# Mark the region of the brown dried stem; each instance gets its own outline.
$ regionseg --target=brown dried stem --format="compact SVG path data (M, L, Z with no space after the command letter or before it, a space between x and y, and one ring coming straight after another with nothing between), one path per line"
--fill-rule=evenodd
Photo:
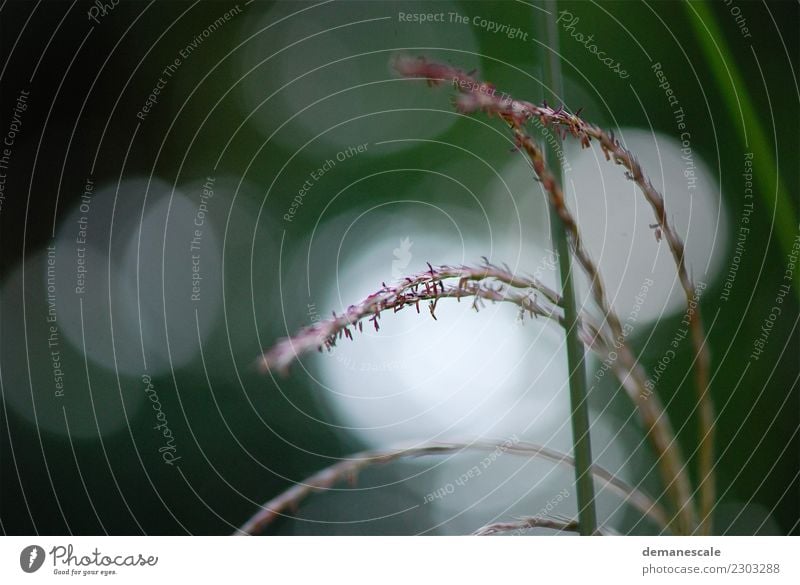
M558 312L559 295L534 278L528 278L515 274L508 269L495 266L487 261L480 267L429 266L429 270L406 278L399 284L391 286L384 284L382 288L359 303L348 307L344 314L320 321L301 330L292 337L283 339L261 356L260 365L267 370L277 370L285 375L290 364L301 354L312 350L333 347L341 337L353 338L349 327L362 331L364 320L370 320L377 331L381 313L390 310L394 312L413 306L419 312L421 302L429 302L428 309L435 320L436 305L439 299L473 297L473 307L478 310L479 301L510 302L519 306L522 315L541 316L561 322L561 317ZM457 284L444 284L449 280L457 280Z
M469 443L435 443L409 448L392 449L383 451L367 451L356 454L318 472L287 490L263 505L261 509L236 531L233 535L256 535L262 533L269 524L289 510L295 510L304 499L315 492L331 489L335 484L347 480L353 481L359 471L367 467L391 462L399 459L453 453L472 450L493 451L500 449L504 452L522 456L539 457L564 465L574 465L574 459L568 455L546 447L526 442L506 443L473 442ZM615 476L610 472L594 464L592 471L595 478L602 481L614 492L621 496L625 501L651 519L662 529L667 529L669 521L666 511L648 496Z
M521 517L514 521L493 523L484 526L472 533L476 536L487 536L505 532L520 531L533 528L546 528L566 532L579 532L578 520L563 520L556 518L537 516ZM602 529L598 528L598 533L602 533Z
M681 531L685 533L692 532L694 521L692 517L691 488L680 451L670 424L662 406L655 395L648 397L642 393L646 387L646 375L626 343L621 342L618 351L619 364L623 367L621 379L631 398L638 407L658 456L659 463L662 467L667 490L672 492ZM583 246L576 222L566 206L561 188L545 163L541 149L519 126L512 129L517 140L528 155L534 169L567 231L575 258L590 279L593 298L602 311L610 330L613 339L624 340L625 336L620 322L608 301L598 270ZM630 379L635 384L626 384Z
M637 184L654 211L659 229L666 239L677 266L678 275L689 306L694 296L694 287L685 268L683 243L668 220L663 198L645 175L636 158L612 135L561 108L553 109L545 104L541 106L499 95L492 84L479 81L469 74L448 65L431 62L421 58L399 57L393 65L403 76L424 79L431 85L450 82L459 92L456 98L456 108L465 113L479 111L498 116L509 124L518 146L526 152L537 176L542 183L570 238L573 253L590 280L593 298L603 313L613 339L624 340L623 328L608 301L597 269L583 247L577 225L566 205L561 187L546 164L541 148L526 132L525 123L537 117L544 127L549 124L578 139L583 147L589 147L592 139L597 140L607 159L626 167L626 176ZM695 525L691 487L679 448L662 406L654 395L650 396L646 386L647 376L628 346L624 342L618 353L621 364L616 369L629 395L638 407L657 453L667 490L672 493L681 532L691 533ZM713 406L707 393L709 362L703 327L699 311L690 309L692 339L697 357L695 371L700 413L700 467L701 531L710 532L710 514L714 502L713 449L714 417Z
M484 526L472 533L476 536L485 536L503 533L504 532L518 532L533 528L546 528L562 532L579 532L580 528L577 520L552 516L524 516L513 521L492 523ZM595 532L600 535L608 535L617 534L613 531L603 527L598 527Z

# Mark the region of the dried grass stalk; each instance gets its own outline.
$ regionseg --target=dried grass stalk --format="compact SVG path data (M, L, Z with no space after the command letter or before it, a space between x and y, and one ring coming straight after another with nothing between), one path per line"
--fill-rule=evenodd
M562 189L547 166L541 149L525 130L526 122L536 117L544 125L549 124L578 139L584 148L597 139L607 159L626 167L626 176L637 184L655 212L659 237L665 237L677 266L678 276L690 307L695 297L694 286L685 267L683 243L668 220L663 198L644 174L634 155L609 133L564 110L498 96L493 86L450 66L402 56L395 60L395 67L402 75L426 79L430 85L450 83L457 88L456 107L464 113L479 111L498 116L508 123L518 147L526 153L568 235L572 253L590 280L592 297L603 313L603 323L596 325L583 315L581 322L581 339L592 349L602 354L611 348L610 340L624 340L623 329L609 302L597 268L583 246L577 224L566 205ZM522 313L549 318L563 325L559 296L536 280L518 276L508 269L494 266L487 262L481 267L457 267L441 266L413 276L394 286L386 286L340 315L305 328L293 337L282 340L260 358L262 367L284 373L299 354L312 349L330 348L342 337L352 338L350 327L361 329L366 318L377 328L381 312L391 309L395 312L412 305L419 311L419 303L426 301L433 318L439 298L472 297L476 310L482 300L512 302L518 305ZM693 533L696 524L691 486L684 461L669 421L657 396L648 391L647 375L628 345L623 343L618 349L614 369L624 388L637 407L655 451L665 487L673 503L677 528L680 533ZM699 307L688 312L696 356L695 375L700 413L701 443L699 450L701 533L711 532L710 516L715 498L713 461L714 410L707 391L710 364ZM307 485L296 486L268 504L264 512L279 510L312 490L324 488L331 477L338 477L337 465L312 477ZM384 454L373 454L380 459L388 456ZM405 456L395 452L390 458Z
M574 459L568 455L536 444L523 442L508 443L473 442L469 443L433 443L415 447L361 452L317 472L302 482L295 485L263 505L261 509L236 531L233 535L256 535L262 533L269 524L289 510L296 510L301 502L312 493L326 490L343 481L354 481L358 472L367 467L391 462L399 459L455 453L463 451L495 451L500 448L504 452L522 456L542 458L560 464L574 466ZM592 469L593 476L629 504L656 523L661 528L666 530L669 523L667 512L649 496L616 477L610 472L596 465Z
M498 93L492 84L475 79L472 75L448 65L428 61L422 58L400 57L393 62L397 72L407 77L425 79L429 85L450 84L459 91L455 103L458 110L465 113L480 111L500 117L509 124L518 146L526 152L537 176L542 183L570 238L573 253L591 282L592 295L604 315L613 339L624 339L620 322L607 300L603 285L596 267L584 249L576 223L565 203L562 189L547 166L541 149L524 128L530 119L538 119L543 126L550 125L579 140L583 147L589 147L593 138L598 142L606 158L624 167L628 178L635 182L654 211L659 231L667 241L677 267L678 276L689 306L695 296L695 288L686 270L684 244L668 220L663 198L646 176L634 155L609 133L560 107L556 110L546 104L539 106ZM694 532L695 520L691 486L679 448L662 406L655 396L646 391L647 376L628 346L624 345L619 352L623 385L638 407L657 453L667 490L672 493L681 532L688 533ZM707 391L710 362L699 308L690 312L692 339L696 355L695 374L700 414L700 470L701 532L711 532L710 515L715 499L713 463L714 409Z
M505 532L512 532L521 531L533 528L546 528L562 532L578 532L579 528L578 521L573 519L569 520L563 520L556 518L540 516L527 516L508 522L501 522L488 524L477 530L472 534L478 536L484 536L493 535ZM598 532L603 533L602 529L598 528Z
M406 278L400 284L387 286L384 282L383 287L357 304L349 306L345 312L302 329L292 337L282 339L261 357L260 366L266 370L275 370L286 375L289 366L299 355L312 350L331 349L341 337L352 339L351 327L361 332L364 320L370 321L377 331L381 313L389 310L396 312L413 306L420 313L420 303L427 302L430 315L435 319L438 299L472 297L474 309L478 310L481 301L510 302L518 306L522 315L541 316L562 323L559 311L560 296L535 278L524 277L514 273L509 269L493 265L486 260L483 265L476 267L429 266L429 270Z
M511 532L521 532L533 528L546 528L562 532L580 532L580 527L577 520L556 515L539 515L535 516L524 516L508 522L500 522L488 524L472 533L477 536L485 536ZM596 534L604 536L611 535L617 535L617 533L611 529L604 527L597 527Z

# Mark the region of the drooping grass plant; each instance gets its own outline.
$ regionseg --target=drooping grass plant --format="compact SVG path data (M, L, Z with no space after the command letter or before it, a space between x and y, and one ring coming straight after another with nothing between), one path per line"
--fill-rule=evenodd
M561 322L559 309L560 296L536 279L515 274L508 269L491 265L487 259L482 266L474 267L429 266L429 270L406 278L396 285L386 285L357 304L352 305L341 315L334 314L331 319L322 320L302 330L293 337L282 340L259 359L262 368L286 373L291 362L299 355L307 351L333 347L340 338L352 338L351 329L361 331L365 320L377 331L381 314L386 311L396 312L412 306L420 313L420 303L428 301L427 310L434 319L437 304L440 298L460 298L472 297L473 308L478 311L481 300L513 302L518 305L522 313L549 318Z
M612 367L624 390L636 406L655 454L663 485L671 505L671 515L657 515L664 528L678 534L711 533L710 519L715 497L713 456L714 412L708 390L710 362L699 307L694 307L695 288L686 268L684 244L669 221L662 195L657 191L634 156L613 134L589 123L562 107L554 108L498 95L494 87L453 66L411 57L397 57L393 65L402 77L424 79L431 86L446 84L456 87L455 107L465 115L480 112L505 121L519 150L527 156L535 175L546 192L554 215L564 230L572 257L589 279L591 296L602 316L598 322L584 313L571 322L585 346L605 359L613 346L617 355ZM596 141L607 160L624 167L626 178L634 181L654 212L658 236L666 240L676 265L678 277L686 297L694 353L694 368L700 431L698 487L693 491L685 459L667 415L657 395L651 391L647 374L625 340L624 330L609 301L599 270L584 247L579 227L565 201L563 190L546 160L542 147L527 133L527 124L535 119L543 126L555 129L563 138L572 137L588 148ZM327 348L361 330L366 319L377 329L381 313L426 305L433 318L440 299L470 297L477 311L483 301L516 303L523 314L545 317L565 326L563 297L535 280L487 263L478 267L439 267L408 277L397 284L383 287L362 301L351 306L343 313L305 328L292 337L283 340L262 355L260 362L264 368L285 373L294 358L307 351ZM346 461L328 468L269 502L239 531L248 535L259 531L276 515L315 489L328 488L342 477L342 469L352 469ZM478 533L494 533L504 527L546 526L591 533L572 520L559 524L554 518L547 521L531 518L482 529ZM361 461L397 459L403 450L357 458ZM648 497L631 488L625 497L634 506ZM694 493L699 492L701 522L698 527ZM432 446L433 452L459 447ZM592 476L596 478L598 467L590 465Z
M496 444L478 441L469 443L434 443L414 447L362 452L354 455L320 471L289 489L267 503L233 534L240 535L253 535L262 533L266 527L287 511L295 510L303 500L315 492L327 490L344 481L353 481L358 473L367 467L385 464L401 459L475 451L491 452L500 449L505 453L521 456L542 458L562 465L575 466L573 458L556 450L531 443ZM665 509L641 491L624 482L602 467L592 466L591 473L593 478L601 482L630 505L646 516L661 529L666 529L670 519ZM479 529L476 533L496 533L521 528L510 523L507 528L492 525ZM554 519L541 516L527 518L528 523L539 521L541 526L546 527L546 523ZM564 530L577 531L577 521L564 526Z

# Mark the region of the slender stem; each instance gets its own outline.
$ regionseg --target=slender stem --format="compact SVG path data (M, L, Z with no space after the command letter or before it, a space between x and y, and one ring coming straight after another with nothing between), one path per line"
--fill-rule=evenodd
M259 535L277 518L295 511L303 500L315 492L334 490L337 483L347 480L353 482L360 471L368 467L389 463L397 460L427 456L453 454L469 451L505 453L512 455L541 458L563 465L575 466L574 459L568 455L540 445L513 440L509 440L502 443L495 443L478 441L467 443L432 443L415 446L357 453L317 472L265 503L250 519L237 529L234 535ZM605 488L618 495L628 504L642 513L664 530L668 530L669 518L666 510L646 494L624 482L605 469L594 465L591 472Z
M419 302L430 302L428 308L433 319L438 301L443 298L456 298L473 297L473 308L477 311L484 300L495 302L511 302L519 306L521 319L526 313L532 317L541 316L563 323L558 313L560 296L534 278L528 278L514 273L509 269L495 266L486 261L479 267L462 266L429 266L429 270L403 278L398 284L383 287L356 304L350 305L344 313L315 323L302 329L293 336L284 339L262 354L258 362L262 369L286 374L291 363L305 352L334 346L339 338L354 338L350 328L360 332L366 319L378 331L380 314L387 311L397 312L405 308L415 307L420 312ZM444 282L458 280L456 285Z
M527 529L534 528L546 528L554 530L558 532L581 532L576 520L537 516L527 516L508 522L501 522L489 524L475 531L472 535L481 536L485 536L510 532L518 533ZM618 535L610 529L599 527L596 534L603 535Z
M557 128L579 140L583 147L590 147L592 139L598 141L607 161L624 166L627 178L635 182L653 209L660 229L669 246L676 263L680 282L688 297L694 296L694 287L684 264L684 245L668 220L663 197L654 187L633 154L624 147L612 134L561 108L556 109L496 95L492 84L479 81L463 71L451 66L426 60L398 57L393 64L402 76L424 79L433 86L446 82L458 87L455 107L462 113L482 112L501 117L510 127L517 147L524 150L567 232L574 259L589 279L592 297L604 316L603 328L607 327L611 338L621 341L614 369L625 391L637 407L655 451L665 487L674 505L676 530L682 534L690 534L696 526L693 495L684 458L667 415L644 370L626 343L624 330L606 295L604 286L596 266L583 246L577 224L565 203L563 190L544 159L544 152L525 130L527 122L538 120L550 129ZM601 350L592 339L587 339L590 348ZM696 353L707 352L707 345L701 344ZM711 400L706 391L700 398Z
M486 536L506 532L516 532L532 528L546 528L562 532L580 532L578 522L574 520L566 521L560 520L556 518L549 518L537 516L531 516L508 522L501 522L489 524L473 532L473 535L480 536Z
M593 479L589 471L592 465L592 460L585 366L584 347L578 336L578 312L575 300L570 252L565 231L551 206L551 216L552 236L559 258L559 269L561 275L565 334L566 338L571 410L571 422L575 463L576 487L578 506L578 523L581 535L591 535L595 533L597 524L595 506L595 499Z
M581 535L594 535L597 531L594 485L591 472L592 460L584 346L579 337L579 313L576 302L570 248L565 229L554 206L549 201L551 236L558 255L560 276L562 287L562 301L567 352L571 414L578 508L578 524ZM545 0L546 7L552 16L541 20L546 22L546 41L551 50L547 52L544 69L548 87L562 97L563 91L560 64L557 53L559 44L557 25L554 16L557 12L555 0ZM563 185L561 161L556 158L551 165L557 181ZM560 144L560 138L554 134L555 143ZM547 147L552 155L554 149Z

